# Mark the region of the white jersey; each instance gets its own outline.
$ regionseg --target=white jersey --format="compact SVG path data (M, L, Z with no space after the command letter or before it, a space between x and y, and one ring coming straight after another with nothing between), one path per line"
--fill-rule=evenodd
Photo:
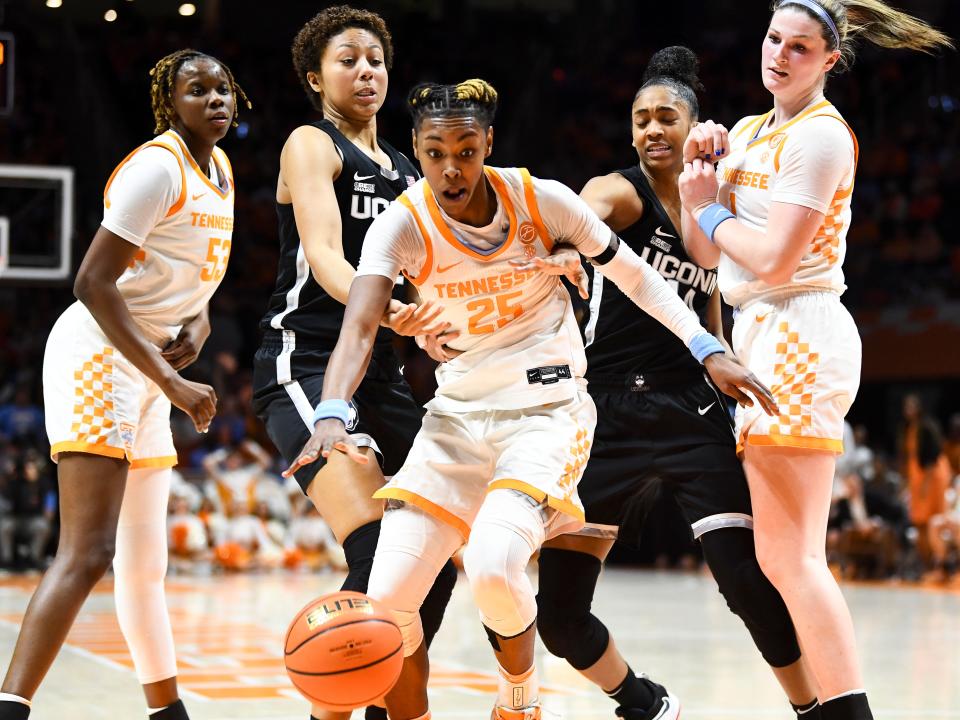
M497 196L498 208L492 223L480 229L460 223L443 213L426 179L421 179L376 219L367 233L357 275L379 275L393 279L401 270L418 288L423 300L433 299L445 307L440 318L461 334L450 346L464 353L437 368L438 389L429 409L447 412L521 409L574 398L586 368L584 349L569 295L557 276L516 270L508 261L549 255L555 242L567 242L589 257L599 255L609 244L612 232L573 191L557 182L532 178L525 169L486 167L486 177Z
M741 119L730 132L730 153L718 166L720 185L718 200L730 209L745 226L766 233L770 203L779 202L803 206L825 214L825 219L790 280L781 286L770 286L723 254L719 263L718 284L725 300L734 307L790 289L826 290L842 294L846 288L842 269L851 217L851 202L857 158L857 142L853 132L832 104L820 98L788 122L771 132L764 128L772 113Z
M104 215L102 226L140 248L130 266L117 281L117 287L135 321L151 342L161 346L176 338L184 322L197 315L205 307L224 276L229 258L234 217L234 183L230 164L223 150L214 147L209 168L201 170L177 132L169 130L131 152L115 169L104 190ZM210 178L222 178L222 187Z

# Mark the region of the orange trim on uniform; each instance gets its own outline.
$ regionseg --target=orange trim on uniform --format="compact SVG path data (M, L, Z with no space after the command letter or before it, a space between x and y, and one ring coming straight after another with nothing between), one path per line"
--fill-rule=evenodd
M178 462L177 456L158 456L160 457L142 458L133 459L130 463L130 469L157 468L170 468L176 466Z
M825 100L809 108L783 125L777 128L772 130L768 133L749 141L747 145L747 149L760 142L767 139L774 134L782 133L787 129L816 111L831 105L829 101ZM768 118L772 110L763 118Z
M428 183L424 183L423 189L428 211L435 226L445 240L458 251L481 262L489 262L500 256L510 247L517 233L516 211L507 193L502 179L490 168L484 167L485 173L499 199L503 204L508 217L509 227L508 236L505 242L491 254L485 254L479 253L457 240L443 218L437 201Z
M223 190L209 178L205 172L201 169L185 144L178 134L169 129L166 133L171 137L180 145L183 155L200 178L223 199L227 198L233 190L232 174L228 174L218 162L215 154L210 155L215 165L223 174L227 181L228 186L226 191Z
M108 193L109 189L115 177L119 171L136 153L145 148L153 146L160 147L170 152L176 158L181 174L181 190L178 199L168 210L165 217L169 217L174 214L182 208L186 200L186 177L182 159L173 148L161 142L155 140L145 143L128 154L115 168L108 179L103 192L104 202L105 208L110 209L110 204Z
M218 147L213 147L213 153L222 160L224 166L228 174L228 178L232 186L234 179L232 165L224 150Z
M409 490L388 486L384 486L375 492L372 497L378 499L395 499L411 504L457 530L466 542L470 534L470 527L459 517L424 497Z
M62 441L54 444L51 448L50 453L51 459L55 460L58 454L62 452L76 452L119 459L125 458L126 454L124 448L120 448L108 445L104 443L100 444L72 441Z
M751 433L744 440L745 445L763 446L767 447L772 446L787 447L830 452L838 454L843 454L843 441L839 439L785 435L760 435Z
M762 115L756 116L748 122L734 134L730 138L730 140L736 139L749 130L755 130L758 126L762 125L773 111L772 110Z
M585 521L584 511L568 500L553 496L527 483L514 479L506 478L492 481L488 486L487 492L497 489L513 489L527 494L538 502L542 502L546 499L548 506L576 518L580 521Z
M548 253L552 251L553 243L546 228L541 216L535 194L535 190L532 178L529 172L526 168L518 168L523 182L525 200L532 222L540 237L542 243Z
M425 243L426 258L416 278L414 278L405 272L403 274L415 285L419 287L426 281L432 271L433 259L433 251L432 242L429 234L413 204L405 192L396 199L411 212Z

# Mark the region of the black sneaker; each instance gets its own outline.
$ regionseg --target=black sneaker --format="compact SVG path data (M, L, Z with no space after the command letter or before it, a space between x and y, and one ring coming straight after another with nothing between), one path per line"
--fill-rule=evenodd
M615 711L616 715L624 720L679 720L681 705L679 699L662 686L649 680L644 674L637 677L649 687L656 700L652 708L645 710L618 706Z

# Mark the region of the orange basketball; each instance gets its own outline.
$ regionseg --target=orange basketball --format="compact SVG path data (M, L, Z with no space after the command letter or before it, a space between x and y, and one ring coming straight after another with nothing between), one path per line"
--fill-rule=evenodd
M284 655L286 670L295 687L312 703L334 711L346 711L365 706L384 696L397 681L403 664L402 636L389 611L364 594L348 591L342 591L323 596L310 602L294 618L286 633Z

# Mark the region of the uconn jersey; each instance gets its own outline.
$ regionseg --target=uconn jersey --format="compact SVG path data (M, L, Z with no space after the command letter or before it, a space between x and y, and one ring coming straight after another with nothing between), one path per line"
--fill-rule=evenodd
M268 337L279 336L293 365L285 368L282 357L278 369L277 382L283 383L298 375L296 349L304 348L333 350L342 324L345 307L325 292L313 278L297 229L292 204L278 203L280 255L276 287L270 299L267 311L261 322L261 328ZM325 119L313 125L330 136L342 160L342 170L333 184L341 216L343 250L345 259L355 268L358 264L364 237L374 218L419 178L419 174L407 157L379 138L378 143L391 160L392 170L382 167L362 152L329 121ZM383 327L378 334L374 354L389 351L391 332Z
M633 371L660 372L675 372L689 369L692 373L701 373L700 366L681 340L654 318L643 312L611 282L607 281L588 263L583 264L591 279L588 321L583 331L588 363L587 379L598 375ZM632 249L661 274L699 318L704 326L707 303L716 285L716 271L703 269L691 260L685 251L679 234L639 167L617 171L633 184L644 205L643 218L618 234Z

